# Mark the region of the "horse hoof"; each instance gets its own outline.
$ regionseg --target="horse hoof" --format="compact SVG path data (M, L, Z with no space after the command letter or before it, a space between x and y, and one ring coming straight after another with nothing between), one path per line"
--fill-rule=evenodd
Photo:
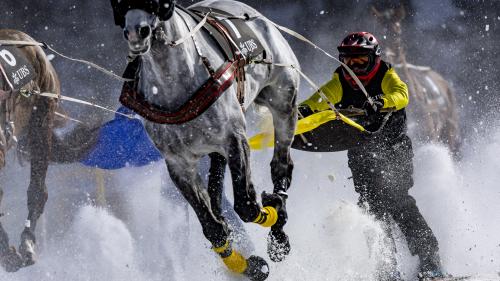
M24 267L25 266L29 266L34 264L36 260L35 247L35 238L33 234L28 230L23 231L23 232L21 236L21 243L19 247L19 251L23 260Z
M279 262L283 261L290 252L291 248L288 236L281 230L270 230L268 238L268 246L267 251L270 259L274 262Z
M266 261L262 258L258 256L250 256L247 260L247 268L244 273L250 280L255 281L261 281L266 280L269 274L269 267Z
M23 265L26 266L30 266L34 264L36 260L35 247L35 243L31 240L26 240L21 243L19 250L23 261Z
M287 217L288 219L286 208L286 198L279 194L275 193L267 193L264 191L261 196L262 200L262 205L265 206L270 206L275 208L277 212L278 216L277 222L274 224L272 228L277 229L282 229L287 222Z
M14 247L10 247L8 251L0 258L0 263L3 268L8 272L15 272L19 270L19 269L23 267L23 260L21 256L16 250Z

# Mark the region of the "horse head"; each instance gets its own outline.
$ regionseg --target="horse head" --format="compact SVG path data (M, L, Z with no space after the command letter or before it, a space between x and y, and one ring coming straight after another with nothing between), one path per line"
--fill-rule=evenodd
M111 0L114 14L115 24L123 28L124 36L128 43L129 49L132 55L143 55L149 51L151 44L151 37L154 30L158 27L160 22L167 21L172 17L175 7L175 0Z

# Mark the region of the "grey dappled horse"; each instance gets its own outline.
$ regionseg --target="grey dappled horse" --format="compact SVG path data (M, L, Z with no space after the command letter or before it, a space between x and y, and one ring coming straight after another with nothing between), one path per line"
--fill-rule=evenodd
M22 234L18 253L14 247L10 247L7 234L0 223L0 263L6 271L16 271L25 266L32 265L35 261L35 229L37 222L43 211L48 195L45 181L52 148L52 131L55 110L58 103L53 99L34 95L28 97L20 94L19 90L12 90L4 77L0 73L0 91L1 101L0 118L2 122L0 126L1 143L0 156L0 167L5 166L5 155L8 149L13 146L17 137L18 148L22 147L29 156L31 166L30 181L27 193L28 217ZM40 46L17 46L18 50L33 67L35 73L33 80L23 87L20 91L30 92L36 91L60 94L60 84L56 73ZM0 40L10 40L35 42L31 37L17 30L0 29ZM0 202L2 198L3 192L0 188ZM2 48L2 52L9 51Z
M277 200L276 205L279 216L278 223L271 228L269 243L270 255L273 260L281 260L288 252L288 239L282 230L286 217L284 202L291 180L293 165L289 152L297 119L296 98L300 77L293 69L261 64L250 64L245 67L246 77L245 83L246 95L243 110L237 97L235 86L228 88L220 98L200 116L183 124L164 125L145 120L145 126L151 138L165 158L171 178L193 208L201 223L205 235L216 249L227 243L228 231L220 209L220 200L224 168L227 161L231 172L235 197L234 208L244 222L254 222L263 211L257 202L254 187L250 178L249 147L247 140L244 110L253 102L268 107L273 116L275 135L274 154L271 163L271 174L275 195L271 201ZM194 41L213 66L218 67L225 62L223 54L207 31L202 29L182 44L174 47L167 44L186 36L198 23L185 11L174 6L174 0L161 0L144 1L159 6L158 10L152 12L147 9L133 8L117 11L120 2L111 0L116 16L123 16L123 25L130 52L133 56L140 56L141 61L137 86L148 102L160 106L167 111L174 111L181 106L209 79L209 75L196 48ZM299 65L295 55L280 32L251 7L235 1L202 1L193 6L211 7L236 15L248 15L251 19L248 24L265 47L267 54L274 62ZM208 189L204 188L198 169L198 162L205 154L211 157L211 165ZM251 278L260 278L244 272Z

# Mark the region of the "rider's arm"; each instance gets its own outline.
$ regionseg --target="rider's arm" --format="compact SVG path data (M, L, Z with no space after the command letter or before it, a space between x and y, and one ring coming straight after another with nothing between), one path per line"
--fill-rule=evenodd
M338 72L335 72L332 79L321 87L321 90L325 95L328 99L330 103L335 104L341 101L343 92ZM310 108L312 112L324 111L330 108L327 103L321 96L317 91L310 97L306 100L301 103L300 106L306 105Z
M409 99L408 89L407 85L403 82L395 71L394 68L390 68L386 73L382 81L382 88L383 94L382 98L384 102L384 108L394 108L397 110L404 108L408 105Z

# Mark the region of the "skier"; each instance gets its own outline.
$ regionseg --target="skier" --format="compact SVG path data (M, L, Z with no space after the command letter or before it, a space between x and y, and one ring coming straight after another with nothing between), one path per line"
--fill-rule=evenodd
M385 113L380 110L394 109L393 113L381 132L373 137L366 145L348 149L348 165L352 172L355 190L360 195L358 204L366 209L378 219L383 221L392 218L404 234L412 255L418 255L420 261L419 280L428 280L443 277L438 250L438 243L432 231L418 209L415 200L407 191L413 186L413 158L412 143L406 132L406 116L405 109L409 101L407 85L401 80L391 65L380 59L381 49L376 38L368 32L356 32L348 35L338 47L340 60L352 69L374 101L374 106L367 102L367 98L350 75L342 66L336 69L331 80L320 88L331 103L342 109L353 108L364 109L367 115L359 119L360 124L372 132L381 126ZM303 117L329 109L327 102L321 98L320 93L315 93L299 105L299 111Z

